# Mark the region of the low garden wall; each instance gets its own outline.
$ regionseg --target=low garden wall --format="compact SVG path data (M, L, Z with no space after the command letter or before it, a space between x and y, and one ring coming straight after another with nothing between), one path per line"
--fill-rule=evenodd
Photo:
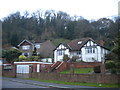
M88 68L92 67L99 66L103 63L99 62L78 62L80 63L76 62L73 62L75 68L86 68L84 67Z
M7 71L3 70L2 72L2 76L12 77L16 77L16 73L13 71Z
M72 64L74 68L92 68L96 66L101 66L103 64L100 62L71 62L73 63L68 62L64 62L61 66L62 67L60 67L55 71L58 72L63 71L71 67L69 66Z
M120 78L119 80L120 76L120 75L108 74L65 74L51 73L31 73L31 78L36 78L48 80L53 80L62 81L75 82L90 83L108 83L115 84L120 83Z

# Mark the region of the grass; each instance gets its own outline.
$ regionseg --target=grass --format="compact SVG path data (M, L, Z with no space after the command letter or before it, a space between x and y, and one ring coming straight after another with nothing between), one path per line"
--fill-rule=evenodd
M13 76L1 76L3 77L12 78L16 78Z
M68 82L62 81L50 80L46 80L35 78L29 78L26 80L31 80L44 82L51 83L61 84L70 85L74 85L87 86L100 87L114 88L120 88L120 84L107 84L93 83L87 83L73 82Z
M93 68L75 68L74 71L75 74L80 74L91 73L93 70ZM68 69L66 70L58 73L63 74L70 74L70 69Z

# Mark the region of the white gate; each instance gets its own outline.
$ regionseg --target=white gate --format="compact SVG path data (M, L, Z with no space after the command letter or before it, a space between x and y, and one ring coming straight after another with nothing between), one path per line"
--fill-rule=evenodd
M17 75L17 77L22 78L29 78L29 65L17 65L16 71Z

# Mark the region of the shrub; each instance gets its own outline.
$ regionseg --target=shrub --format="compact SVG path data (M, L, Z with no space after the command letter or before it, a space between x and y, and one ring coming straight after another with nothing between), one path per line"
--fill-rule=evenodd
M31 56L29 59L32 61L37 61L39 58L39 56Z
M116 68L116 65L114 61L106 61L105 64L106 69L111 69Z
M117 72L117 71L114 67L112 70L111 68L111 73L114 74L118 73Z
M93 68L95 73L100 73L101 71L100 66L96 66Z
M79 59L79 56L73 56L70 61L72 62L76 62L77 59Z
M27 57L23 55L20 55L19 58L20 61L28 59L27 58Z
M6 58L6 61L10 63L15 61L14 60L14 59L18 59L19 58L19 54L20 56L22 52L17 49L12 49L14 48L7 50L2 50L2 58Z
M64 61L68 61L69 59L68 55L64 55L63 58Z

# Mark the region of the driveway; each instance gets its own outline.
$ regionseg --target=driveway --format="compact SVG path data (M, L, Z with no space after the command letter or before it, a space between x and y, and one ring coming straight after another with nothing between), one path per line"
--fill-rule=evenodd
M3 77L2 80L3 80L2 83L2 88L77 88L75 89L80 88L97 88L95 87L83 86L73 85L69 85L57 84L42 82L30 80L26 80L18 78L9 78Z

